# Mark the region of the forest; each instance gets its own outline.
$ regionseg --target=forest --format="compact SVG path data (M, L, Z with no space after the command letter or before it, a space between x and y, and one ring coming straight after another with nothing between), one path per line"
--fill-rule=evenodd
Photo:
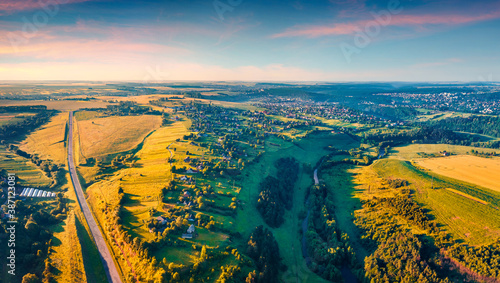
M293 201L293 191L298 174L299 168L299 164L295 158L281 158L274 163L277 170L277 178L268 175L260 184L260 193L257 202L257 209L260 212L266 223L272 227L279 227L284 221L283 217L285 209L291 209Z

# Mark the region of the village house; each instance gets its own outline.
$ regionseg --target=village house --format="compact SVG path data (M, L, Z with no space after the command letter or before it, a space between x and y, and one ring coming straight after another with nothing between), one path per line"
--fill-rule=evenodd
M160 225L166 225L164 224L168 223L168 219L165 218L161 216L159 216L155 219L159 222Z

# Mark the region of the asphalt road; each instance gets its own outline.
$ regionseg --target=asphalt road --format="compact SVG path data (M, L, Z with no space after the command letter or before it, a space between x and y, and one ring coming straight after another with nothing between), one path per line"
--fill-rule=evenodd
M90 210L78 178L75 167L73 155L73 112L69 112L68 151L68 164L71 177L79 203L99 252L101 260L103 264L109 282L115 283L116 282L122 282L110 252L94 218Z

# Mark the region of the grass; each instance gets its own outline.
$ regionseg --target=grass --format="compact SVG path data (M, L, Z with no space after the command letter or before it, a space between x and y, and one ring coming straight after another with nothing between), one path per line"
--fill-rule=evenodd
M83 214L79 210L75 219L75 224L77 231L78 237L80 240L82 248L82 256L85 269L86 275L88 282L108 282L104 267L100 259L100 255L98 250L90 235L90 231L85 221Z
M454 189L448 188L445 189L454 193L470 199L485 205L488 205L488 202L486 202L480 199L469 195L460 191Z
M153 256L160 262L165 258L166 258L168 262L173 262L177 264L182 264L186 265L187 264L194 263L199 256L199 252L196 251L189 245L185 247L169 247L155 252Z
M444 188L449 188L485 201L481 188L470 186L455 180L442 178L438 175L430 175L417 169L407 162L393 159L384 159L378 161L372 165L372 169L382 178L392 177L406 179L410 184L410 188L414 193L415 198L440 225L456 239L462 240L470 244L475 245L489 243L495 241L500 235L500 216L496 207L496 203L489 205L483 205L472 199L464 197L463 194L459 194ZM464 191L466 187L468 190Z
M53 117L52 117L48 124L45 125L28 135L25 140L20 143L20 149L21 149L31 154L37 154L42 160L50 159L60 164L65 165L66 163L66 153L65 142L66 126L68 119L68 113L61 113Z
M340 127L350 128L354 128L359 129L365 127L365 125L364 124L356 123L344 122L337 119L328 119L320 117L315 117L320 120L325 124L329 126Z
M359 241L361 234L359 230L354 223L354 211L361 209L361 203L358 194L358 190L355 189L353 181L354 173L352 169L353 165L340 165L322 171L318 173L320 180L323 180L333 197L335 215L337 224L341 231L347 234L351 240L350 244L354 250L359 263L364 265L364 258L369 255Z
M417 164L430 170L438 174L475 184L500 192L500 159L496 158L483 158L475 156L467 156L462 155L458 156L455 156L443 158L435 158L425 159L417 161Z
M74 116L77 121L91 120L97 118L104 117L104 115L102 112L94 111L78 111L74 113Z
M82 250L77 232L75 221L75 214L71 212L65 222L59 225L59 231L55 231L53 235L50 256L52 265L59 271L54 279L58 282L86 282L87 280L83 261Z
M143 115L141 116L117 116L78 121L78 126L80 149L81 154L85 158L101 158L107 155L132 149L140 143L146 136L150 132L160 127L161 123L161 116Z
M329 151L323 149L324 146L333 145L337 148L346 149L359 145L347 135L335 135L320 133L293 143L277 139L270 141L281 145L280 147L274 146L267 147L260 161L246 169L247 175L244 179L241 192L239 198L243 203L242 209L238 211L235 221L234 229L242 234L243 244L256 226L261 225L267 226L260 215L255 206L259 190L259 184L264 176L276 174L274 165L275 161L282 157L294 157L302 163L307 163L313 166ZM300 211L304 209L306 188L313 184L312 172L304 172L302 165L295 190L293 208L285 213L285 222L278 228L272 230L280 249L280 254L289 269L283 276L284 280L300 278L304 282L327 282L306 268L302 254L299 233L300 224L298 216Z

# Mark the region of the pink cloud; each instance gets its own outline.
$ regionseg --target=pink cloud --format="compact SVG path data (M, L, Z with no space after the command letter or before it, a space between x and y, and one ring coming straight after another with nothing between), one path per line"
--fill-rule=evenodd
M456 15L436 15L432 14L424 15L393 15L387 26L393 26L422 28L428 25L457 25L483 21L500 18L500 11L496 11L480 15L473 16L454 14ZM364 29L367 24L374 21L376 19L372 19L368 20L360 20L348 23L339 23L331 25L301 26L297 26L280 33L275 34L271 36L272 38L291 37L304 37L313 38L325 36L353 34Z
M34 0L2 0L0 3L0 14L10 14L19 11L37 9L41 9L45 3L56 3L60 5L91 1L92 0Z
M28 58L32 58L48 60L92 61L93 60L104 62L119 62L122 60L151 60L155 57L182 56L190 53L187 49L158 44L148 43L132 42L121 39L108 39L104 40L88 39L72 39L61 41L38 41L25 45L21 45L17 50L13 49L11 45L6 43L0 45L0 55L7 55L11 57Z

